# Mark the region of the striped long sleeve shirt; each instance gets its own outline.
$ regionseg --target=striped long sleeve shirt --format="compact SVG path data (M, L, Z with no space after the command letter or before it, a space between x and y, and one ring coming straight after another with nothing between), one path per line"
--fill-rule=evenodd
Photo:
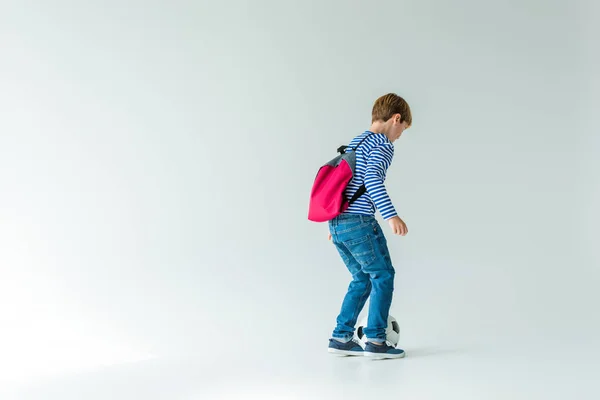
M352 140L348 147L355 148L365 136L370 135L360 146L357 150L355 173L352 179L348 185L345 192L346 196L349 200L364 182L367 191L353 203L344 213L361 214L375 215L375 206L384 219L387 220L397 215L396 211L389 197L386 189L384 185L387 170L392 162L394 151L394 146L384 134L367 131Z

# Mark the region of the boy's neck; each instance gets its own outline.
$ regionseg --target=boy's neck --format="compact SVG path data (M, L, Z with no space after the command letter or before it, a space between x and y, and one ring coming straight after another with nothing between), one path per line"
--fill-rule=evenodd
M390 139L388 132L388 126L382 121L376 121L374 122L373 122L369 130L371 132L376 133L380 133L385 134L389 141Z

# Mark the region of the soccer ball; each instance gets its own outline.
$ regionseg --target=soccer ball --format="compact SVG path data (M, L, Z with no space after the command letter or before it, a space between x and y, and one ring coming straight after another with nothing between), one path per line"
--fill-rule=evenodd
M400 336L400 330L399 325L394 316L388 315L388 322L386 330L386 340L390 342L395 348L399 342ZM364 349L367 341L367 338L364 333L364 329L366 328L367 324L368 317L366 316L361 319L357 325L355 332L355 337Z

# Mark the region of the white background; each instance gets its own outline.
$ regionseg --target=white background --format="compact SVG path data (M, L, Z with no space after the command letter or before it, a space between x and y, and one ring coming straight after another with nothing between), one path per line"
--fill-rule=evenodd
M598 222L599 218L598 53L592 38L598 35L598 6L584 1L314 1L127 2L1 1L0 5L0 391L16 399L93 398L318 398L349 398L350 394L403 391L410 398L564 398L580 389L575 398L594 398L595 357L600 355ZM373 100L387 92L397 92L411 104L414 126L399 139L385 186L411 233L393 238L384 224L397 274L392 313L400 322L407 359L370 365L361 360L332 358L324 351L350 277L327 237L327 227L307 221L308 193L318 167L335 156L335 149L369 127Z

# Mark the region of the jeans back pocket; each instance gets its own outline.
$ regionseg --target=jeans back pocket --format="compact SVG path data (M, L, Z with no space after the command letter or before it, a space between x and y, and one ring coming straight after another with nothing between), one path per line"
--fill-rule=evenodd
M345 241L344 240L344 244L348 249L354 258L358 261L360 265L364 268L370 265L376 259L376 255L375 251L370 234L357 238Z

